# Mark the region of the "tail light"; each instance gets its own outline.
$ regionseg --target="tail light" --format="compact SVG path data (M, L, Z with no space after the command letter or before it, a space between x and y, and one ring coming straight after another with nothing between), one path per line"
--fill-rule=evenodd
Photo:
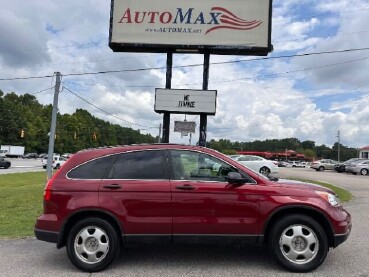
M44 201L49 201L51 200L52 190L52 186L54 182L60 171L57 171L52 177L46 184L44 192Z

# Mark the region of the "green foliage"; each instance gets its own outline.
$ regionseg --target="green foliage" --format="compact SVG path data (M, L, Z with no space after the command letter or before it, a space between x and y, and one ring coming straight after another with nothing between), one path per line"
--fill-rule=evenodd
M301 142L296 138L286 138L284 139L269 139L262 141L258 140L251 142L232 142L229 140L220 139L219 141L212 140L207 142L207 146L220 152L228 154L234 154L230 151L238 152L236 151L253 151L276 152L283 152L287 150L292 150L304 154L306 158L312 159L329 158L337 160L338 156L338 142L331 148L325 145L316 146L314 141L309 140ZM342 162L351 158L358 157L358 153L357 149L340 145L340 159Z
M50 128L51 121L52 105L41 105L35 96L28 94L22 95L18 95L13 92L5 95L0 90L0 144L4 144L24 146L26 152L46 153L48 149L49 138L48 135ZM82 149L122 144L154 143L158 140L150 135L140 134L139 131L115 125L92 116L87 110L77 109L74 114L58 114L57 121L55 148L55 153L73 153ZM20 134L23 129L25 133L25 137L21 138Z

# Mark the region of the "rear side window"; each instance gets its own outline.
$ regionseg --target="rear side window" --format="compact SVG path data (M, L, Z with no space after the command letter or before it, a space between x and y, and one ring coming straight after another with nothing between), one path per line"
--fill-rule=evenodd
M164 168L165 162L164 155L164 151L149 150L147 151L142 151L127 153L120 154L115 162L111 173L109 178L112 179L165 179Z
M67 174L67 177L75 179L102 179L105 175L106 174L108 169L111 168L112 164L116 158L118 156L114 155L111 155L113 156L109 156L96 159L83 164L72 170Z

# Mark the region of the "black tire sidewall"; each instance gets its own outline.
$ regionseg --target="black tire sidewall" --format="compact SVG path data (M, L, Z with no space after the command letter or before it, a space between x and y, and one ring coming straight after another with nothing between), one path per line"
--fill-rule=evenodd
M265 175L269 175L270 173L271 172L269 168L265 166L263 166L260 170L259 172L261 173L264 172L267 174Z
M295 272L309 272L315 269L321 265L325 259L329 250L328 241L326 233L320 224L312 218L308 216L300 214L296 214L294 215L286 216L274 224L271 230L269 237L269 249L277 263L288 270ZM291 262L286 259L282 253L279 246L279 240L282 233L288 226L299 224L304 225L312 229L315 233L318 238L319 242L319 248L317 256L313 260L306 264L299 265Z
M71 229L69 233L67 238L67 242L66 246L69 259L73 265L82 270L88 272L95 272L100 271L105 268L113 262L115 258L119 255L121 242L118 236L117 232L111 224L107 221L103 219L99 218L86 218L76 223ZM95 226L100 228L104 230L108 237L109 241L109 250L105 258L99 262L95 264L88 264L83 262L76 256L74 248L74 244L75 238L80 231L87 226Z

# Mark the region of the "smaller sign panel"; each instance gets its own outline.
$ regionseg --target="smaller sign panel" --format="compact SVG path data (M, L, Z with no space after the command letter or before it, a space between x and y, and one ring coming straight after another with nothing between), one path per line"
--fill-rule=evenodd
M155 95L155 104L154 108L155 112L160 113L166 112L182 114L202 114L215 115L216 111L216 102L217 90L206 90L164 89L157 88Z
M196 127L196 122L182 121L175 121L174 124L174 132L179 132L183 134L181 135L187 136L189 132L190 133L195 133Z

